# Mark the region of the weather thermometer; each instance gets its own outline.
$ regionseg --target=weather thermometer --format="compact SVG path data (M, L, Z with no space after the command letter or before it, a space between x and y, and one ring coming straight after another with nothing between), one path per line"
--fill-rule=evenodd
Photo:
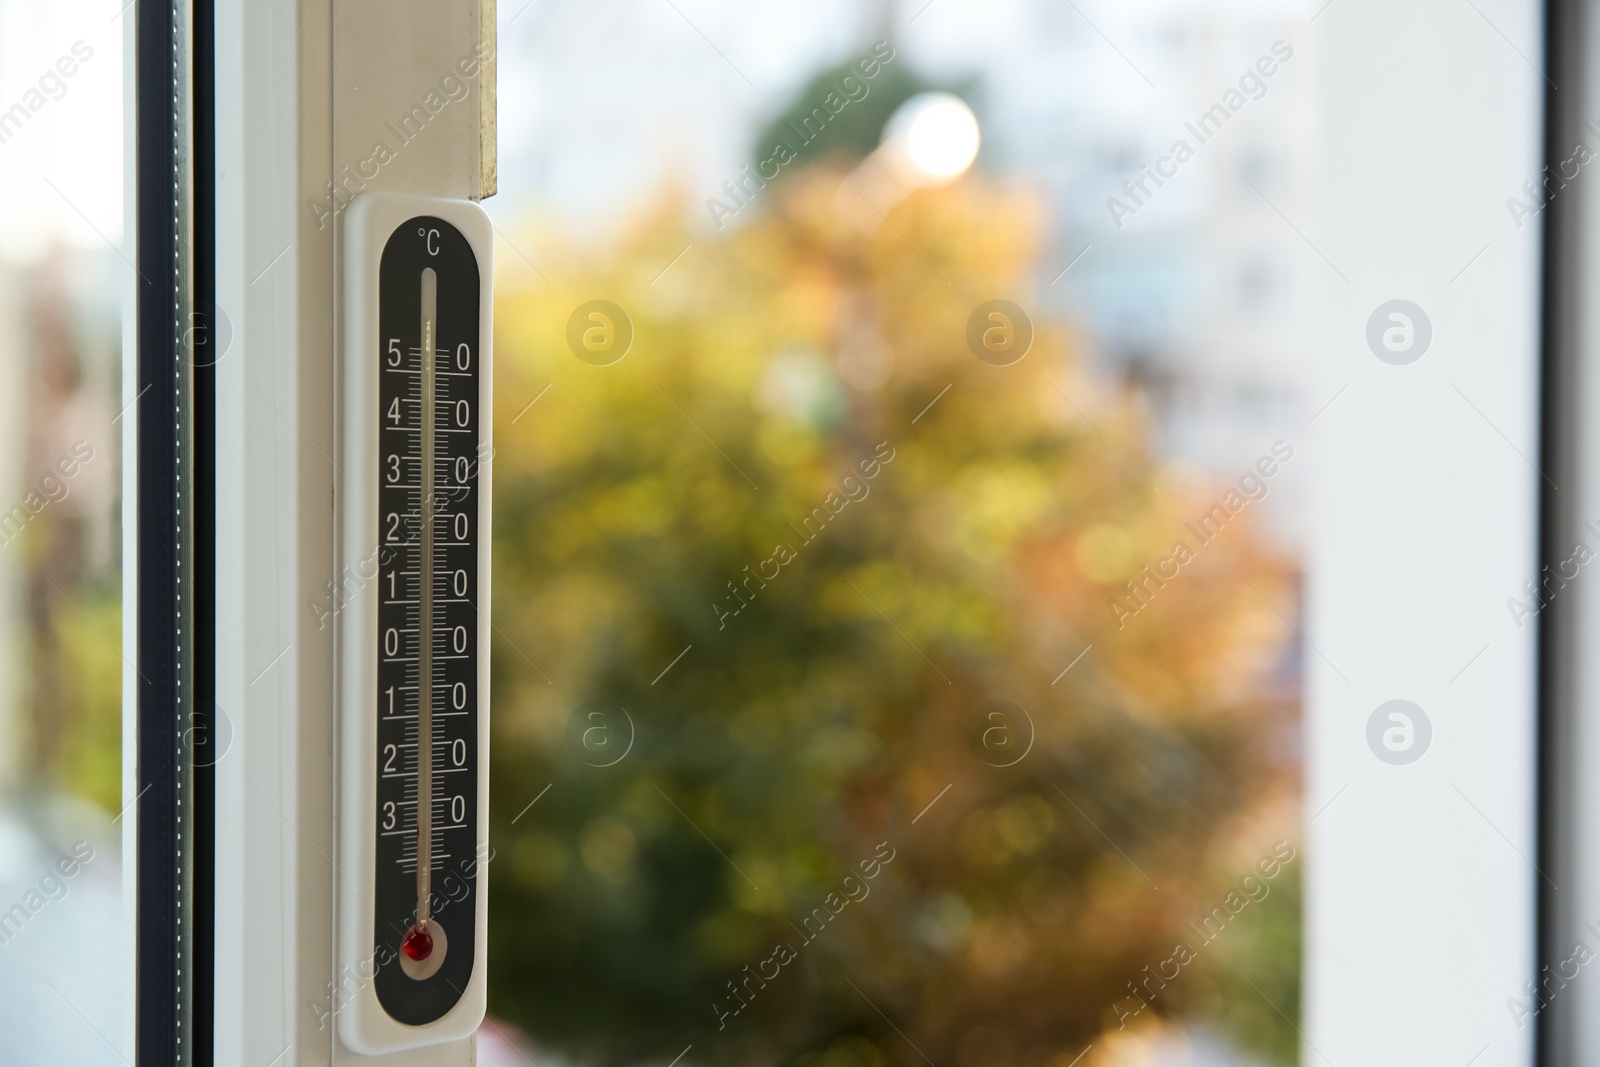
M352 202L345 219L341 574L358 591L347 601L340 626L340 869L338 873L340 985L350 997L338 1014L341 1040L355 1051L375 1053L436 1043L472 1034L482 1020L485 998L490 464L491 226L481 209L471 202L371 193Z

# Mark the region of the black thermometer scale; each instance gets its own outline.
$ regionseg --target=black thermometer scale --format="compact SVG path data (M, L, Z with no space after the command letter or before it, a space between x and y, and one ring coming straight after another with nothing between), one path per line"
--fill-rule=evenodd
M470 1033L482 1016L485 924L488 561L489 227L480 209L469 203L372 194L353 203L348 224L350 315L346 356L346 453L358 488L345 499L345 573L364 583L341 628L342 858L361 875L341 885L341 956L365 983L340 1025L346 1044L371 1053L438 1042Z

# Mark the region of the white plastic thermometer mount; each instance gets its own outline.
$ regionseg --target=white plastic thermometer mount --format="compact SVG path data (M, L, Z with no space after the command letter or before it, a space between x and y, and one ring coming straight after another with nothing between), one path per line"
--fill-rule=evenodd
M338 936L341 1042L356 1052L375 1054L460 1039L476 1031L485 1011L490 520L492 228L481 207L466 201L370 192L355 199L344 214L339 581L344 596L339 625L339 809Z

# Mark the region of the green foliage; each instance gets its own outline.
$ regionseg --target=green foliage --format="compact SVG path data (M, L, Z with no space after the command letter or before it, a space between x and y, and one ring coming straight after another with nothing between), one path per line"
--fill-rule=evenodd
M833 157L847 161L860 160L877 148L884 128L896 109L913 95L940 87L917 76L898 57L883 65L873 63L878 73L867 79L856 65L865 58L872 63L872 50L864 46L851 55L858 57L815 76L795 97L793 103L762 130L754 142L757 152L753 165L769 157L776 145L786 144L795 150L799 167ZM849 101L816 132L804 126L817 108L826 108L831 93L835 101Z
M1106 603L1144 562L1166 554L1198 496L1154 488L1137 405L1097 387L1075 363L1067 327L1042 319L1026 359L998 369L966 349L967 317L993 295L1026 300L1041 220L1031 199L974 181L918 195L866 228L836 211L839 175L812 168L774 191L763 215L716 243L682 232L670 205L640 220L617 247L591 257L543 240L558 281L500 294L497 343L490 993L494 1012L586 1062L667 1062L692 1041L694 1063L912 1064L969 1062L1065 1064L1109 1025L1141 968L1170 954L1174 934L1288 832L1295 788L1286 753L1296 710L1265 685L1283 655L1283 624L1242 578L1288 603L1292 577L1239 519L1162 590L1151 607L1121 629ZM626 359L605 368L581 362L565 347L567 316L596 297L626 308L637 333ZM1288 975L1272 987L1292 1000L1294 908L1207 966ZM1261 1047L1290 1049L1284 1020L1208 1002L1196 978L1191 1003ZM783 944L795 958L746 985ZM862 865L885 850L894 856L867 881ZM996 698L1021 706L995 720Z
M61 676L68 681L66 694L72 726L64 739L60 765L63 783L70 794L89 799L110 813L121 809L121 676L123 663L120 652L121 618L120 590L113 588L80 588L72 590L79 611L70 610L57 616L59 653L65 666Z
M1242 923L1225 939L1218 939L1216 957L1206 961L1188 1001L1196 1013L1219 1021L1225 1029L1238 1036L1248 1049L1279 1063L1295 1063L1301 1037L1278 1013L1293 1019L1299 1018L1301 950L1300 930L1302 866L1296 861L1272 885L1272 891L1248 923Z

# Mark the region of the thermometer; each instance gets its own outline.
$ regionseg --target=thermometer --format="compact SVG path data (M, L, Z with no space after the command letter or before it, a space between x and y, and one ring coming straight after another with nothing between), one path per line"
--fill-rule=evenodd
M471 1034L483 1018L486 922L488 677L491 249L489 221L473 203L374 193L353 201L345 221L344 397L341 583L350 590L340 627L340 986L351 994L339 1013L340 1038L355 1051L374 1053L432 1044Z

